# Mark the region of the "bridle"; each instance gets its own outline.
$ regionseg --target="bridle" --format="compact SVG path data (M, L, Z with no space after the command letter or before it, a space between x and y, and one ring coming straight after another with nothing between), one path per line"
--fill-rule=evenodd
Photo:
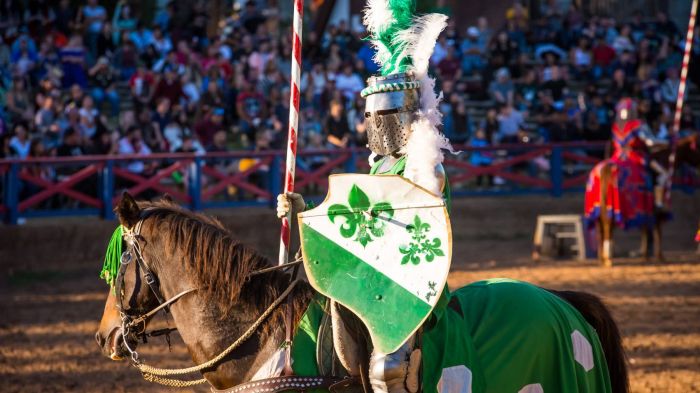
M164 376L189 374L215 366L229 354L254 334L264 321L288 296L299 281L296 277L301 258L283 265L263 268L249 273L246 278L293 267L292 277L286 289L278 297L238 339L218 355L209 361L197 366L181 369L162 369L149 366L145 364L140 360L138 352L129 345L129 338L141 338L145 341L147 336L165 335L169 342L168 334L178 329L169 328L146 332L146 322L161 310L167 314L171 305L185 296L198 290L200 288L190 288L180 292L169 299L164 300L160 290L158 279L148 266L142 252L141 243L146 241L140 233L144 222L155 211L146 209L136 224L131 228L122 227L122 240L128 244L129 248L121 254L119 271L115 283L115 290L118 301L116 306L119 312L121 320L120 334L125 347L130 354L132 364L139 369L146 380L170 386L185 387L207 382L205 378L197 380L183 380L167 378ZM124 306L124 284L127 267L134 261L142 272L142 276L157 300L159 305L149 311L141 313L135 316L128 313ZM292 318L289 306L285 320L286 328L285 347L288 353L285 359L285 371L291 371L291 359L289 355L291 344ZM136 284L132 297L137 291Z
M135 256L128 250L123 253L120 258L120 266L115 283L115 294L118 300L116 306L120 314L121 326L119 333L127 350L130 354L132 362L139 363L139 355L129 344L129 337L140 338L145 342L148 336L166 335L166 340L170 343L169 334L177 329L173 328L166 328L146 333L146 322L161 310L169 315L169 306L184 296L197 290L197 288L190 288L179 293L168 300L164 301L160 293L159 284L156 277L146 263L142 253L140 241L145 241L140 233L145 217L132 228L122 228L122 240L128 243ZM127 267L135 260L139 269L143 272L142 277L159 303L154 309L134 316L128 313L124 305L124 284ZM136 286L133 293L137 293Z

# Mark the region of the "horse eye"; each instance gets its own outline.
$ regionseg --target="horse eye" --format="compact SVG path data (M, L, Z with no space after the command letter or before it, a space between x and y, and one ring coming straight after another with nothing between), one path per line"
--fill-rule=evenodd
M127 264L131 262L132 258L132 256L130 252L126 251L122 253L121 258L120 260L121 264Z

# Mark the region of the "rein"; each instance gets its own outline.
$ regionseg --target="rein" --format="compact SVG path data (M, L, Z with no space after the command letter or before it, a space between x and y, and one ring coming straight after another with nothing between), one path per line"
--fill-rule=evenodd
M167 334L177 329L169 328L151 332L145 332L145 324L147 320L162 310L168 314L171 305L186 295L196 291L200 288L192 288L184 290L169 299L164 301L160 295L159 286L155 276L148 267L143 256L139 240L144 240L140 234L143 223L148 216L147 211L145 216L141 218L133 228L123 228L122 238L129 244L134 251L137 264L143 271L143 277L159 303L157 307L145 313L132 317L125 312L123 305L123 287L126 268L132 261L131 253L127 251L122 254L119 271L116 282L116 293L119 299L117 306L122 320L122 325L119 333L125 346L131 357L132 364L141 371L143 378L147 381L173 387L187 387L207 382L206 378L195 380L185 380L166 378L170 376L189 374L213 367L252 336L263 323L285 299L289 299L289 295L300 280L293 278L289 285L238 339L212 359L199 365L186 368L173 369L157 368L142 363L137 352L129 346L128 337L132 334L143 337ZM295 267L293 277L296 277L296 267L303 261L299 258L287 264L264 268L249 273L246 278L290 267ZM318 386L315 381L306 381L307 377L281 377L273 379L286 387L288 382L286 378L294 378L303 383L312 383L308 386ZM291 315L288 311L286 321L286 332L285 347L291 347ZM247 383L234 388L242 392L255 385ZM316 382L326 384L332 381L332 385L341 380L325 378ZM291 359L286 359L285 370L291 370ZM143 325L143 330L137 332L131 330Z

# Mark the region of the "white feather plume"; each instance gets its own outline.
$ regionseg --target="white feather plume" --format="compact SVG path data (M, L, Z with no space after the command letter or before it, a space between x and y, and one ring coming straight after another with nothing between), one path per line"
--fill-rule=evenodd
M442 143L441 139L444 139L426 117L419 116L417 120L412 123L412 133L405 147L407 157L406 166L404 172L404 177L438 195L442 194L442 182L438 174L438 166L443 162L443 154L441 150L438 146Z
M442 122L442 115L438 107L442 97L442 93L436 94L434 90L435 80L426 74L420 79L421 85L420 103L421 107L412 126L412 130L407 143L402 149L402 153L406 154L406 164L404 176L415 183L438 195L442 193L442 180L438 174L439 167L442 163L444 158L442 150L448 150L454 154L454 150L449 141L437 128Z
M368 0L367 5L364 9L363 22L370 34L375 35L396 21L393 13L389 6L389 0ZM369 41L376 52L373 57L373 61L380 66L390 61L391 57L391 53L387 47L381 41L373 39Z
M439 13L433 13L415 17L410 28L398 32L393 38L393 42L402 46L402 55L397 62L397 65L403 57L410 56L413 64L412 69L418 80L427 74L429 64L429 60L432 55L438 37L447 25L447 16Z
M367 5L364 9L363 23L367 28L368 32L373 33L377 33L382 30L386 26L392 24L394 21L394 16L389 6L389 0L368 0Z

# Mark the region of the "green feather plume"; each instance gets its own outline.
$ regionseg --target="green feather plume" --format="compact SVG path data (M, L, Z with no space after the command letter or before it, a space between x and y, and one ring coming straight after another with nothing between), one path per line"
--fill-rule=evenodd
M108 285L113 286L119 271L122 251L122 227L120 224L115 230L108 245L104 260L103 267L100 273L100 277L106 281Z
M381 67L381 75L388 75L407 71L412 65L410 57L405 54L407 43L397 38L399 32L410 29L416 8L414 0L369 0L365 12L364 22L370 34L370 40L377 51L375 60Z

